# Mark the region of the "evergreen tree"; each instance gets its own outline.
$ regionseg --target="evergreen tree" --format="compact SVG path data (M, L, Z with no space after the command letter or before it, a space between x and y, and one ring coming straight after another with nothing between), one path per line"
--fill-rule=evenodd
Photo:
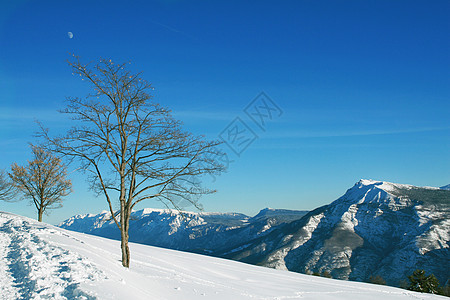
M423 270L418 269L414 271L412 275L408 276L408 278L410 282L410 284L408 288L410 290L419 292L426 293L438 294L440 291L439 282L436 277L432 274L427 276L426 275L424 270Z

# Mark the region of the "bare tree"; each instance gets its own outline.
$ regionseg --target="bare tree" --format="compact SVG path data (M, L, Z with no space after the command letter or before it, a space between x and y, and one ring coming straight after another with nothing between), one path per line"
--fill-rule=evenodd
M129 268L130 262L130 253L128 245L128 234L130 215L136 204L148 199L155 199L180 210L179 199L186 201L201 209L198 199L201 195L216 192L201 187L198 177L206 173L217 174L225 169L219 159L223 154L215 147L221 143L217 141L205 141L202 136L196 136L182 130L181 123L173 118L169 110L152 101L150 93L153 89L150 83L141 78L141 73L134 74L126 70L127 64L116 64L110 60L101 59L97 64L82 64L78 57L74 56L74 60L69 62L73 73L89 83L93 92L84 98L67 98L67 107L60 112L67 114L75 121L75 125L64 135L52 138L41 124L42 136L47 140L49 149L81 163L81 169L90 173L88 180L93 190L105 196L113 220L121 232L122 265ZM117 200L120 207L117 213L114 209Z
M15 192L13 184L9 180L9 178L7 174L4 170L0 170L0 200L7 201L9 201L13 199Z
M11 172L9 176L16 189L22 194L24 199L30 199L36 208L38 213L38 221L42 222L43 213L50 209L54 209L62 207L62 198L71 192L71 181L66 178L67 174L66 168L62 163L60 159L54 156L49 152L38 146L31 145L34 160L29 161L27 166L20 166L15 163L11 168Z

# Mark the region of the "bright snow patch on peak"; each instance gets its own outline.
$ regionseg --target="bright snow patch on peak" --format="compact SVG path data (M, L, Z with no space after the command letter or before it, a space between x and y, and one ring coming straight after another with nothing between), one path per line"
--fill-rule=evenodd
M382 181L371 180L361 179L357 184L365 186L373 186L386 191L392 191L395 187L400 188L404 188L409 189L414 187L413 185L403 184L394 183L390 182Z
M396 190L394 189L410 189L419 188L437 190L440 188L434 187L418 187L413 185L407 184L391 183L393 182L382 181L362 179L357 183L356 182L355 186L371 186L376 187L383 190L387 192L391 192ZM445 189L447 186L449 190L450 189L450 185L442 187L439 189Z
M363 185L371 185L380 184L384 183L382 181L378 181L369 179L361 179L358 183L362 184Z
M398 197L396 195L396 191L400 189L410 189L415 188L414 186L405 184L398 184L389 182L372 180L361 179L341 197L334 202L338 203L342 201L346 203L360 204L367 203L376 203L380 204L383 203L391 207L398 205L405 206L410 199Z

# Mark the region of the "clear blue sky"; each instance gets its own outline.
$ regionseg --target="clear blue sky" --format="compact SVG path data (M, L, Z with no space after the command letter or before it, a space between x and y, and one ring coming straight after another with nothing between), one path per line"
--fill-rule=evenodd
M55 132L71 125L55 111L63 107L65 96L83 96L88 92L83 82L73 76L65 61L72 52L89 62L103 56L120 62L131 61L133 71L144 71L144 77L155 85L155 100L172 109L176 117L184 121L186 129L215 139L237 116L259 137L238 156L229 150L230 165L228 172L215 180L204 178L206 186L219 189L217 194L202 198L206 211L237 211L252 215L265 207L296 209L312 209L336 199L361 178L374 179L425 186L442 186L450 183L450 1L161 1L18 1L0 1L0 168L8 168L13 161L23 165L30 156L29 142L34 142L33 133L37 130L34 119L40 120ZM92 196L80 174L73 172L74 193L67 198L64 208L52 212L45 220L56 223L74 214L106 210L106 200ZM243 110L263 90L281 110L260 129ZM35 217L35 211L25 203L0 203L0 209ZM161 207L158 203L149 201L140 207Z

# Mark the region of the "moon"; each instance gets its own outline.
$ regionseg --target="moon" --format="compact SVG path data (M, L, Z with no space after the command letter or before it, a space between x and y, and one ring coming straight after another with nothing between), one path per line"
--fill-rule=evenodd
M73 37L73 33L71 32L69 32L67 33L69 38L72 39Z

